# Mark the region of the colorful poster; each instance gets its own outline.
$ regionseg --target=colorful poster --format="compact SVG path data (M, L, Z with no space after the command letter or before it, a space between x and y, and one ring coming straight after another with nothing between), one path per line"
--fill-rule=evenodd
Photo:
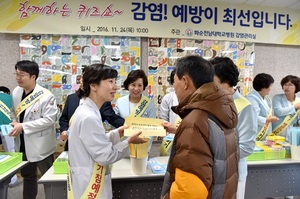
M89 0L65 0L61 1L49 0L2 0L0 8L0 32L9 33L36 34L48 34L91 35L145 37L156 37L190 39L199 40L218 40L239 41L259 43L269 43L295 45L300 45L300 14L299 10L287 9L263 6L215 1L199 0L182 1L179 5L176 1L158 0L147 1L137 0L133 1L127 0L120 1L116 0L103 0L99 1Z
M75 92L79 87L82 69L87 66L94 63L99 63L108 65L115 69L119 72L119 76L117 80L117 84L119 88L115 97L117 98L126 93L121 87L129 72L132 70L140 68L140 47L141 45L140 38L132 37L119 37L97 36L71 35L20 35L20 54L21 60L29 60L36 61L40 67L40 74L37 82L42 86L48 89L56 96L57 104L62 108L68 94Z
M254 50L254 44L250 42L237 42L221 41L203 40L158 38L149 38L148 43L148 79L149 83L148 88L148 97L154 100L158 109L163 97L166 93L171 92L173 89L169 82L169 78L171 71L175 69L174 64L177 59L186 55L190 55L194 54L199 55L206 59L210 59L219 56L225 56L231 58L239 68L240 75L237 87L244 96L252 89L253 71L255 55Z

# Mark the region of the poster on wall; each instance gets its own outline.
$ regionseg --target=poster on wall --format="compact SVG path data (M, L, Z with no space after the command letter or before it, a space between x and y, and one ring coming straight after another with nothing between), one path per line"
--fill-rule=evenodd
M73 35L26 35L20 35L20 56L21 60L31 60L37 62L40 67L40 72L38 82L40 85L50 90L56 97L57 103L61 109L66 99L67 95L75 92L79 87L83 68L91 64L96 63L106 64L117 70L119 74L117 81L118 89L117 93L115 96L116 99L121 96L126 92L121 87L129 72L132 70L140 68L140 47L141 45L140 38L136 37L121 37L95 36Z
M169 82L169 78L171 71L175 69L174 64L177 59L186 55L192 55L194 54L199 55L206 59L210 59L219 56L225 56L232 59L238 67L240 73L239 80L237 87L244 96L252 89L253 71L255 55L254 52L254 44L249 42L214 41L210 40L177 39L171 38L148 38L148 78L149 82L148 89L148 97L155 101L157 108L161 102L164 95L167 93L172 91L172 86Z

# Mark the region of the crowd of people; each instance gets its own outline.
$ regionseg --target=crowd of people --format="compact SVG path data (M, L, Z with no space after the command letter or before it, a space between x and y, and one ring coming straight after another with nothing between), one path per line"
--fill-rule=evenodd
M229 57L218 57L208 60L196 55L190 55L178 59L175 64L175 70L171 72L170 81L173 90L164 96L158 110L158 115L153 101L143 94L148 84L147 76L144 71L140 69L131 71L124 82L123 88L128 90L129 94L118 98L113 109L111 102L117 91L116 80L119 72L109 66L101 64L92 64L84 69L79 90L67 97L61 117L57 119L58 111L55 96L48 90L38 84L39 68L38 64L33 61L18 61L15 66L15 77L18 85L11 94L2 89L0 93L0 125L8 124L12 126L9 137L0 136L6 151L19 152L23 153L23 160L30 163L21 169L23 179L23 199L35 199L37 194L37 168L42 175L53 165L56 146L55 124L58 119L62 138L69 141L64 145L69 154L68 194L70 198L82 198L91 192L95 183L99 186L95 198L107 199L112 197L110 165L129 155L129 144L141 144L147 141L140 136L141 132L137 132L131 136L124 137L124 130L129 127L124 123L126 116L150 118L160 118L164 120L163 125L167 134L173 134L173 141L163 143L167 150L163 151L162 155L170 155L162 189L161 198L166 199L191 198L234 198L243 199L245 194L247 171L247 164L246 157L253 153L256 141L262 141L270 134L283 136L289 141L289 131L299 117L300 98L295 95L300 89L300 78L292 75L285 76L280 83L284 93L275 95L271 100L269 94L275 79L269 74L263 73L257 74L253 80L253 90L245 97L240 94L236 86L239 80L239 69ZM104 120L114 127L110 132L106 132L103 124ZM11 180L11 184L16 184L16 175ZM148 152L151 148L153 137L151 137Z

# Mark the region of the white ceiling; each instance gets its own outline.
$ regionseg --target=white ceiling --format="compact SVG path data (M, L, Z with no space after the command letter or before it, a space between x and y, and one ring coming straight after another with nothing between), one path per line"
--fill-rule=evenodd
M297 10L300 10L300 0L216 0L214 1L225 2L235 3L248 4L255 5L260 6L258 5L267 6L285 8Z

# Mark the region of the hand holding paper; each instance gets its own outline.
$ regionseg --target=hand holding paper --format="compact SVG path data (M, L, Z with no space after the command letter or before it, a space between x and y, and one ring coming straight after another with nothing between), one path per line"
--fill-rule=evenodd
M166 136L166 131L162 125L163 121L164 120L158 119L149 118L135 117L129 117L129 116L125 118L125 122L129 127L129 128L124 130L124 136L129 136L139 131L143 131L141 135L146 137L151 136Z
M123 137L124 135L124 130L128 128L129 128L129 126L125 124L124 125L119 127L118 130L120 137Z
M10 131L9 135L14 137L19 135L22 131L23 130L22 123L14 122L13 122L10 124L14 127L11 129L11 133Z
M177 127L171 123L166 121L165 120L162 124L165 130L170 133L175 133L177 129Z
M146 142L148 141L138 136L141 135L142 132L137 132L139 133L136 133L127 138L128 143L131 144L141 144Z

